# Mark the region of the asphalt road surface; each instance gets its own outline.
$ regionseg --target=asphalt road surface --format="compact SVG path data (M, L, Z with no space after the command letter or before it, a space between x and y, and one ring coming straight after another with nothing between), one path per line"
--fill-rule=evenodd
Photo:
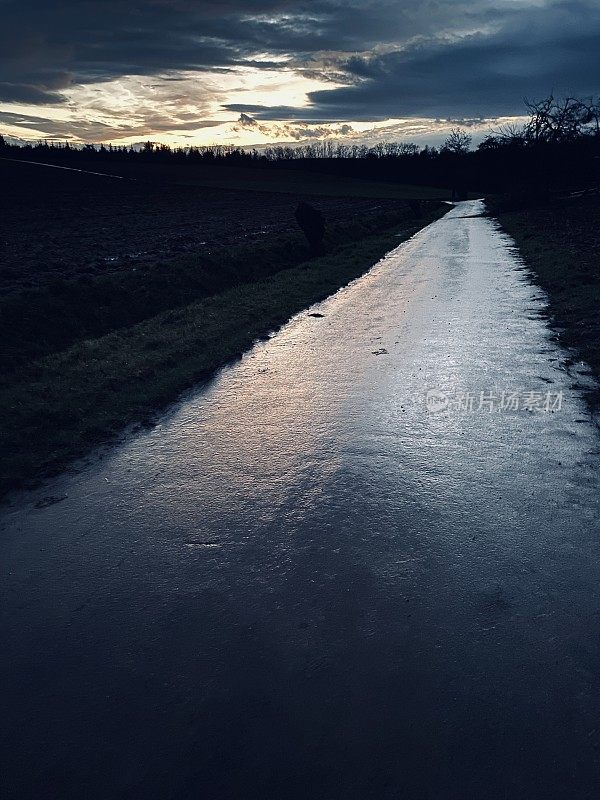
M154 429L133 435L105 457L36 491L16 497L1 516L1 800L131 800L392 800L583 800L600 794L600 528L597 430L582 399L583 372L569 366L544 318L545 303L504 236L478 203L467 201L399 247L358 281L297 318L171 410Z

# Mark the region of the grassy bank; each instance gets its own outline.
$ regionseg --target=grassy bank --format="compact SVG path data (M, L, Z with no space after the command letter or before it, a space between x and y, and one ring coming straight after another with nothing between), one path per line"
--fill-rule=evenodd
M61 469L72 460L119 433L129 423L141 421L177 397L181 391L203 379L248 348L254 340L276 328L305 307L324 298L362 273L404 238L443 212L439 211L410 229L396 227L334 250L327 255L278 272L260 280L245 283L178 308L171 308L139 323L95 338L85 339L60 352L22 364L18 370L5 374L0 383L0 418L4 421L0 439L0 493L30 484Z
M550 310L562 342L567 346L574 349L578 356L589 364L596 377L600 379L600 203L598 198L583 198L577 201L564 201L541 207L509 211L500 210L497 216L503 227L515 240L524 259L534 272L538 282L548 294ZM600 398L593 396L592 400L596 406Z

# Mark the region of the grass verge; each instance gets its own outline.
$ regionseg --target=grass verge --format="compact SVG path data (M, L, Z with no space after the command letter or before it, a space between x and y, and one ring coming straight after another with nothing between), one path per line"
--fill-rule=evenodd
M380 257L443 212L439 210L410 229L391 229L257 281L241 284L183 307L168 310L135 325L97 338L76 342L71 348L28 363L0 380L0 418L4 421L0 437L0 495L14 488L34 485L41 479L60 471L71 461L118 434L127 425L144 419L176 398L180 392L214 373L217 369L243 353L253 342L287 321L293 314L324 298L369 269Z
M523 257L535 274L539 284L548 294L550 312L562 342L576 352L580 358L588 363L596 377L600 381L600 202L594 197L515 211L501 211L496 215L503 227L516 242ZM600 398L593 392L589 399L597 409Z

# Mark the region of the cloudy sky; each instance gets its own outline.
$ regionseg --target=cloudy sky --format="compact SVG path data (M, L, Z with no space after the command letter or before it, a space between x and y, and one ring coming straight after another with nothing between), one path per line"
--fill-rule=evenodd
M296 141L328 137L433 141L458 120L477 132L522 113L524 97L536 99L548 93L600 94L600 0L296 0L0 0L0 132L23 138L45 137L83 141L135 142L146 139L184 144Z

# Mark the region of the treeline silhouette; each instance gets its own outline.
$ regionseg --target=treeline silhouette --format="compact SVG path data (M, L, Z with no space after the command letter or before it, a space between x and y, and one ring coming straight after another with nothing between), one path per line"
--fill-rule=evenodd
M475 149L471 149L471 136L464 130L454 129L441 147L420 147L414 143L384 142L369 146L330 140L298 145L275 145L259 150L226 145L175 147L149 141L137 147L107 144L78 146L73 144L44 141L17 145L9 143L0 135L0 156L72 166L105 165L127 161L141 164L166 163L240 166L274 170L283 168L389 182L450 187L459 197L469 191L522 193L524 197L542 196L548 193L579 189L597 190L600 179L600 99L558 98L550 95L540 102L527 102L528 118L523 127L507 126L487 136Z

